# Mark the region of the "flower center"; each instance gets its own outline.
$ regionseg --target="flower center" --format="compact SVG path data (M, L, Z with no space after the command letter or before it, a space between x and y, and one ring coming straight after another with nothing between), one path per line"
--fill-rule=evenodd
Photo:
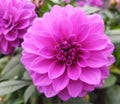
M79 58L80 50L81 45L77 43L73 43L66 41L60 44L55 46L56 50L57 48L57 52L56 56L58 60L63 62L68 66L73 64L77 62L80 57Z

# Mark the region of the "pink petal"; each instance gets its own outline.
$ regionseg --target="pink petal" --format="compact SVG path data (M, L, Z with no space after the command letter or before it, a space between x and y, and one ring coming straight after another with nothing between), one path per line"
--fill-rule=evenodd
M30 27L32 28L28 30L31 34L30 30L31 32L33 28L33 30L38 31L43 31L44 30L43 27L42 23L43 25L43 19L41 18L35 18L33 22L33 27Z
M115 47L114 47L113 43L112 43L109 41L108 40L107 47L106 45L105 49L102 50L105 54L110 55L111 55L111 54L113 51ZM109 39L109 38L108 37L108 39Z
M67 87L69 94L73 97L77 97L79 95L83 88L83 85L81 81L80 80L74 81L71 80L68 85Z
M31 11L26 10L28 11L24 10L20 13L20 15L19 19L21 20L25 20L31 18L32 14Z
M67 86L69 82L69 78L67 77L66 73L61 76L53 80L53 86L54 90L58 91L62 90Z
M69 67L68 66L67 73L69 78L73 80L77 80L80 76L81 70L80 66L76 64L77 65L73 65Z
M23 64L24 64L27 70L28 69L30 68L30 64L33 60L37 58L38 57L32 54L27 55L29 54L24 52L22 54L25 56L21 58L22 65Z
M86 59L90 56L90 52L87 50L83 48L80 48L80 57L84 59Z
M101 74L100 69L87 68L83 68L80 76L80 80L86 83L91 84L99 84L101 80Z
M58 93L59 98L63 100L64 101L65 101L71 98L71 97L68 92L66 88L64 90L60 91L59 95Z
M54 79L59 77L64 73L65 69L65 64L58 61L53 62L49 67L48 70L48 75L50 79Z
M42 74L36 73L31 77L33 77L33 81L36 86L44 86L48 85L52 83L52 80L48 78L48 75L46 74Z
M89 33L91 34L96 33L98 33L101 34L99 33L103 34L104 32L104 23L103 22L101 23L102 22L99 22L95 23L91 23L89 24L90 28Z
M3 38L2 38L0 42L0 47L2 51L6 52L8 48L8 41Z
M86 23L87 19L87 15L82 11L79 9L80 10L76 12L72 15L71 15L70 19L73 25L73 32L74 34L78 34L79 33L79 29L80 31L82 27L81 25ZM88 30L87 28L86 32ZM82 30L83 30L83 29L82 28ZM84 30L84 32L85 32L85 31ZM85 35L86 35L86 34L85 33ZM83 35L82 34L82 36L83 36Z
M97 52L92 52L91 51L90 56L87 60L87 64L89 67L96 68L101 67L105 65L107 65L108 61L106 57L105 57L103 53Z
M17 22L17 24L16 28L20 30L23 29L28 28L30 25L31 24L29 20L19 20L21 21Z
M21 40L17 39L13 41L11 41L9 42L12 47L18 47L20 45L20 41Z
M39 55L39 50L36 46L35 48L35 45L32 43L33 39L28 39L30 38L26 39L26 41L22 43L22 48L25 49L26 52L34 54Z
M59 93L53 89L52 85L48 85L50 86L43 87L43 91L44 91L46 97L49 98L54 96Z
M18 36L18 31L14 30L12 30L6 34L5 37L8 41L14 41Z
M49 34L45 33L42 33L36 32L33 38L33 41L36 47L40 48L40 49L44 47L54 46L55 42L54 41L50 36L49 38ZM39 34L40 34L40 35L39 36ZM43 36L42 37L42 35L43 35ZM46 35L47 35L47 36L46 37Z
M66 17L62 15L61 15L57 17L54 25L54 29L57 34L61 34L60 35L59 37L63 37L61 38L66 39L68 36L69 35L72 33L73 30L72 27L73 29L71 21Z
M75 12L80 11L75 9L77 8L75 8L71 5L67 4L69 5L67 5L63 8L64 10L63 9L63 14L67 16L68 17L69 17L75 13ZM69 0L63 0L66 1L71 1Z
M94 15L89 15L88 17L88 21L91 23L99 23L104 24L104 22L101 16L97 14L92 14Z
M78 61L79 66L82 67L86 67L87 65L87 60L83 58L80 58Z
M57 16L51 13L45 13L43 16L43 20L42 25L44 30L51 34L51 33L54 34L54 28L53 27L54 21L56 17Z
M56 54L55 53L55 49L52 47L45 47L40 50L40 55L44 57L50 59L48 58L53 58Z
M91 34L93 35L89 35L84 41L82 45L83 47L89 50L101 50L105 48L108 42L108 40L104 38L103 37L103 36L98 35L100 34ZM94 38L93 39L93 37L94 37Z
M43 73L47 73L48 71L49 66L50 66L53 61L54 60L45 59L41 59L43 58L39 57L34 60L32 62L31 67L30 65L31 70L35 71L35 72L43 74Z
M108 58L109 63L108 61L108 66L112 65L115 61L115 57L112 55L111 54Z
M86 91L93 91L95 88L95 86L89 84L83 83L83 89Z
M51 13L57 15L57 16L62 13L63 13L63 8L61 6L55 5L55 6L51 8ZM59 12L58 13L58 11L59 11Z
M83 90L79 95L79 97L84 97L87 93L87 92Z
M106 66L102 66L104 67L100 68L101 74L102 79L108 78L109 74L110 76L109 68Z
M89 25L88 24L83 24L78 28L78 30L76 30L77 32L76 33L77 34L78 40L80 42L84 41L88 37L88 32L89 32ZM77 28L76 29L77 29Z

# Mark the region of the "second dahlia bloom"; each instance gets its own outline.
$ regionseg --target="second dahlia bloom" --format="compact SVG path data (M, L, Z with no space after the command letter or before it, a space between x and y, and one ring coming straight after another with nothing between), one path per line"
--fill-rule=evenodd
M35 10L35 8L34 4L31 4L33 3L26 1L28 0L0 0L0 52L4 54L8 54L13 52L16 47L20 46L21 43L23 39L23 37L29 27L30 27L33 20L36 16L36 14L34 10Z
M87 15L78 7L73 7L70 5L64 7L54 6L49 13L45 13L43 17L35 19L32 26L28 31L24 38L24 41L22 45L23 49L22 58L21 60L24 65L28 71L39 91L39 92L43 93L48 97L52 97L58 95L62 100L66 100L72 97L83 97L87 92L92 91L96 88L102 85L105 78L109 77L109 71L108 66L114 62L114 58L111 54L114 48L113 44L110 42L109 38L105 35L104 30L104 23L100 16L96 14L91 15Z
M103 2L103 0L87 0L90 5L95 6L102 6Z

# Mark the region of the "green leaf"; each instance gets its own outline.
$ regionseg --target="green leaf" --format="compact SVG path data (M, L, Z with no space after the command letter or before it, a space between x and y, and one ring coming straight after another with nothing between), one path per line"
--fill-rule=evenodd
M117 80L116 75L115 77L112 73L109 77L109 78L106 79L105 82L104 86L101 88L107 88L115 84L116 80Z
M16 64L20 63L20 55L16 55L18 56L13 57L8 63L4 69L1 74L4 74L11 70Z
M84 6L82 9L87 13L85 14L90 14L95 13L100 11L100 8L88 6Z
M116 85L114 86L113 86L108 89L107 89L106 93L105 104L120 104L120 86Z
M86 100L79 98L75 98L77 99L71 99L61 104L92 104L92 103L85 101Z
M16 78L21 75L24 71L24 67L23 66L20 62L20 55L16 55L18 56L12 58L5 67L1 74L1 76L0 80L11 79L12 78Z
M5 81L0 83L0 96L11 93L21 88L30 84L30 83L26 81L15 80L11 80L9 81Z
M23 65L19 64L18 64L13 67L15 68L9 69L11 70L1 76L1 80L3 80L13 78L15 79L19 77L17 76L19 76L24 72L24 68Z
M60 0L50 0L54 3L60 4Z
M31 97L35 90L35 86L31 85L26 89L26 90L24 94L24 103L26 104L30 97Z
M31 80L31 78L26 70L23 75L23 78L21 79L26 80Z
M120 69L116 67L112 67L114 68L111 68L110 72L113 73L120 75Z
M117 30L109 30L106 32L109 36L112 41L112 42L116 43L120 43L120 30L116 29Z

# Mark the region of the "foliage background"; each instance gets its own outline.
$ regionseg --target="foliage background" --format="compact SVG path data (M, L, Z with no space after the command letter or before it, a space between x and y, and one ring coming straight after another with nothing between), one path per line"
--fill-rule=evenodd
M93 92L89 93L83 98L79 99L81 98L70 99L69 101L64 102L59 99L56 97L48 99L42 94L38 94L37 90L33 84L31 79L26 71L20 61L21 52L22 50L21 48L17 48L15 52L12 56L7 55L7 56L0 54L0 104L120 104L120 7L116 7L117 3L116 5L115 2L112 2L112 4L106 5L102 8L92 7L88 6L82 7L88 15L96 12L100 14L103 18L105 22L106 35L108 33L111 40L115 45L114 55L116 59L116 63L115 61L114 65L110 66L110 71L111 73L108 79L106 79L105 84L102 88L97 89ZM53 5L57 4L63 6L67 4L59 1L53 0L54 1L48 0L46 0L44 4L39 8L36 9L36 13L37 12L39 16L41 16L46 12L48 12ZM74 2L71 2L72 5L75 5Z

